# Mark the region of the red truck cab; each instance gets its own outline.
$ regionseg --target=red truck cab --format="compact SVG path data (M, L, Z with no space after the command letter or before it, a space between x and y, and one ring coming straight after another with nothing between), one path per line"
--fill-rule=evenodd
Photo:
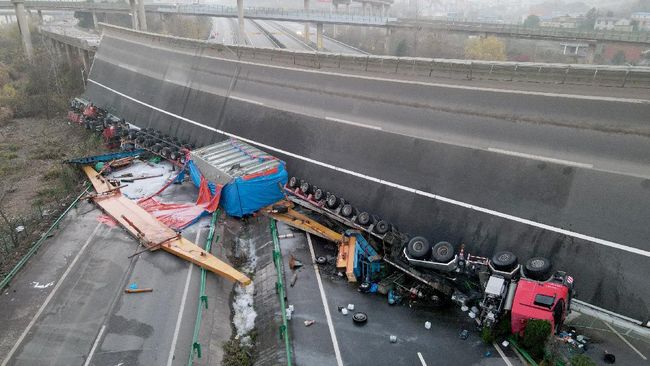
M511 329L513 334L523 334L526 324L529 319L539 319L549 321L554 332L558 331L565 319L569 311L571 298L572 286L572 279L568 276L555 275L549 281L537 281L526 278L521 278L518 282L512 306L511 315Z

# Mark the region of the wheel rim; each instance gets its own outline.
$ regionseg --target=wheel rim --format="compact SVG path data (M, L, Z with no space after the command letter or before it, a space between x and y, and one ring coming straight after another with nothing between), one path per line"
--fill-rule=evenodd
M509 260L510 259L510 255L507 253L502 253L502 254L498 256L498 260L502 262L505 262Z
M531 259L530 266L533 268L538 269L543 267L545 263L546 262L542 259L533 259L532 261Z
M414 243L413 248L418 251L422 250L423 248L423 243L420 241L418 241Z
M449 251L447 247L439 247L437 251L438 255L442 256L446 256L447 255Z

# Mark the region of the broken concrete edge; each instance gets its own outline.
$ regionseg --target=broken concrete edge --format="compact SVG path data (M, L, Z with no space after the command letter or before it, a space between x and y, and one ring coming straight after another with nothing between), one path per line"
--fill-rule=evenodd
M612 325L615 325L622 328L636 333L643 337L650 338L650 319L644 322L621 315L577 299L573 299L571 305L571 310L579 313L583 315L590 316Z
M49 238L52 231L59 226L60 223L67 215L88 192L93 186L89 184L84 184L85 188L65 210L61 214L52 224L40 237L32 246L28 252L27 252L7 275L3 279L0 283L0 290L4 289L10 282L13 278L23 267L27 262L37 251L40 248L47 238Z

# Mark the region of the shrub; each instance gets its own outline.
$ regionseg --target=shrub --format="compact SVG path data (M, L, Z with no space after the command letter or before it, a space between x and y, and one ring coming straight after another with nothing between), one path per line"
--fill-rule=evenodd
M534 359L538 360L543 359L546 342L551 333L551 323L545 320L532 319L527 322L521 345Z
M574 355L570 360L570 365L573 366L596 366L596 363L588 356L584 354Z

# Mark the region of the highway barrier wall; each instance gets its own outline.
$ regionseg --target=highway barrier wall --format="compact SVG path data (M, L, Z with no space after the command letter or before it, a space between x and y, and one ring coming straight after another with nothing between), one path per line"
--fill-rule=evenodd
M520 129L559 130L550 137L559 147L574 137L575 129L556 126L562 122L593 123L592 153L610 156L616 147L600 145L601 129L610 128L618 132L630 159L647 159L648 149L633 150L635 140L648 138L648 104L543 95L491 92L371 79L238 61L231 48L112 29L105 33L92 67L86 98L141 127L151 127L202 146L235 136L286 161L288 173L305 179L396 225L401 231L427 237L434 242L446 240L474 254L488 256L499 250L512 250L522 261L535 256L550 256L556 269L567 270L575 279L578 299L639 320L650 318L650 282L646 279L650 255L650 214L647 202L650 180L638 176L598 170L582 165L525 158L492 152L487 149L449 143L440 130L448 121L453 126L467 124L470 135L494 123L506 123L504 127L488 129L495 137L516 135ZM384 125L373 124L382 119L390 121Z
M137 37L144 37L154 44L163 44L180 48L199 49L214 56L219 57L284 66L299 67L355 73L382 74L392 77L399 76L424 80L443 78L470 80L487 80L604 86L636 88L650 88L650 67L611 66L607 65L561 64L522 62L501 62L381 56L340 54L242 46L229 46L150 33L139 33ZM131 29L102 24L106 33L121 37L127 37L134 34Z

